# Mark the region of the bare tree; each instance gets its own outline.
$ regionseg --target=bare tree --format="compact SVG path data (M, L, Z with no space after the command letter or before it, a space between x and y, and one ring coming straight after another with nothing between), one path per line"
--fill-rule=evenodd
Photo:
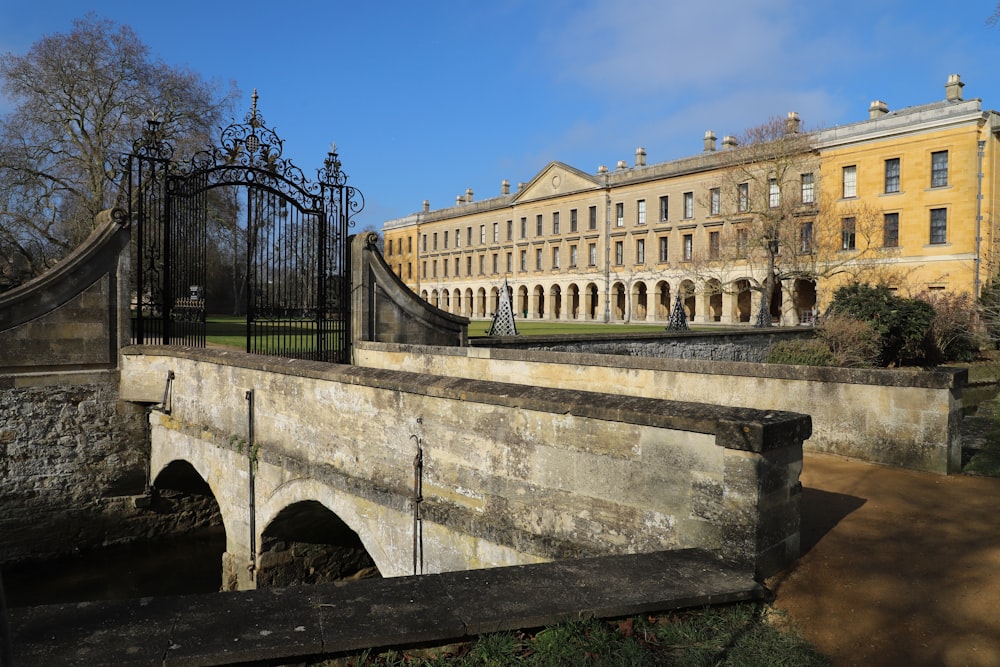
M8 53L0 56L0 79L15 108L0 120L0 249L8 255L5 265L35 276L82 241L92 231L96 213L113 204L118 185L114 156L128 151L150 116L160 121L160 137L171 142L181 155L202 147L236 95L233 89L224 94L193 72L156 62L130 28L90 15L74 22L72 31L43 37L23 55Z
M746 132L736 147L727 149L717 182L709 190L706 205L711 216L720 218L721 224L707 229L707 242L692 256L691 269L717 292L736 293L748 289L757 295L758 307L754 327L771 326L771 302L781 282L799 279L811 281L849 273L856 279L884 266L893 249L884 246L882 213L862 204L822 202L818 151L813 144L814 134L800 131L798 118L793 114L786 119L775 118Z

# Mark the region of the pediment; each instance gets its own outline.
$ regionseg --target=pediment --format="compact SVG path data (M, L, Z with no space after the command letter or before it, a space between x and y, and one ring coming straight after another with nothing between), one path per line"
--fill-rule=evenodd
M585 173L560 162L553 162L548 165L517 193L515 201L519 203L589 190L598 189L602 184L597 177Z

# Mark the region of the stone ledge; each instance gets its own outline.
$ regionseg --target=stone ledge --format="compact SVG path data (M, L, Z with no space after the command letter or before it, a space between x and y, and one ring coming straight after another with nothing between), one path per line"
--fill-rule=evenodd
M353 582L203 595L55 605L9 610L13 664L164 665L220 665L268 660L315 658L364 649L448 644L488 632L535 628L573 619L612 618L739 601L764 599L769 593L747 571L723 562L707 551L682 550Z

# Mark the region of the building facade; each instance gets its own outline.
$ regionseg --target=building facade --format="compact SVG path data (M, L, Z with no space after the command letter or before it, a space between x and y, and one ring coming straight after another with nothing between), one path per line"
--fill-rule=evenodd
M732 324L753 321L765 300L757 295L768 274L776 277L769 312L775 322L788 325L809 321L815 310L824 308L837 285L850 280L885 283L905 294L939 290L976 294L996 271L994 214L997 208L1000 114L982 109L981 100L963 100L960 77L953 75L947 81L944 100L892 112L883 101L873 102L864 121L802 134L793 155L756 155L727 135L719 149L715 133L707 132L701 154L649 165L643 148L636 149L634 164L588 173L555 161L513 192L505 180L497 197L476 201L469 190L449 208L431 210L426 201L422 211L384 223L385 260L408 286L440 309L472 318L491 318L504 284L508 284L517 317L547 320L666 323L674 300L680 298L691 322ZM793 223L791 230L765 225L763 246L774 255L771 265L745 250L768 213ZM798 116L791 112L785 120L788 136L800 134Z

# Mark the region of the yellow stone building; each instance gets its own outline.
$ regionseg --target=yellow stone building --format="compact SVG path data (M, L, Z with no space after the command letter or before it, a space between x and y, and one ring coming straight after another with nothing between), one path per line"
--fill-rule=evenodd
M422 211L384 223L385 260L405 283L436 307L475 319L493 316L505 280L518 318L555 320L665 323L678 294L693 323L750 323L759 304L750 287L763 283L768 268L744 250L755 219L784 207L795 227L771 242L782 268L770 309L773 321L791 325L809 321L815 308L823 309L838 284L851 279L885 283L907 295L936 290L977 294L997 271L995 221L1000 185L1000 113L983 110L980 99L963 100L961 79L955 74L947 79L944 100L893 111L882 101L872 102L864 121L802 134L794 162L761 156L754 165L743 164L748 150L727 135L719 149L714 132L707 132L701 154L649 165L643 148L636 149L634 162L587 173L555 161L513 191L505 180L499 196L476 201L469 190L449 208ZM785 121L790 135L798 135L799 117L791 112ZM751 204L758 180L762 205ZM768 238L780 236L776 226Z

